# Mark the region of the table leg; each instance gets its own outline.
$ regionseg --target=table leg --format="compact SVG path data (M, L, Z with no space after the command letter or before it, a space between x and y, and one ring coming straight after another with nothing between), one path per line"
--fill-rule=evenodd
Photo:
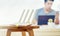
M9 30L8 29L7 34L6 36L11 36L11 31Z
M28 30L29 36L34 36L34 34L33 30Z
M22 33L22 36L26 36L26 34L24 30Z

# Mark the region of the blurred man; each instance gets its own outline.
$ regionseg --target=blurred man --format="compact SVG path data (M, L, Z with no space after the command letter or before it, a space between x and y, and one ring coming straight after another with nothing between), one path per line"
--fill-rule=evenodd
M54 1L55 0L44 0L44 7L40 9L37 9L35 16L32 22L32 23L36 23L38 19L38 16L41 15L55 15L55 18L54 23L59 24L59 13L55 11L52 9L51 8Z

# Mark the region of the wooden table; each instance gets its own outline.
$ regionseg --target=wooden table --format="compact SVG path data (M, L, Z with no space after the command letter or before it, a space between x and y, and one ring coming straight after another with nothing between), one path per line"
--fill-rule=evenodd
M28 32L29 34L29 36L34 36L33 28L34 29L36 29L40 27L38 26L32 26L28 25L30 26L17 26L19 27L13 26L2 26L4 27L1 26L0 28L3 29L8 29L7 34L6 36L11 36L11 32L22 32L22 36L26 36L26 33L24 32Z

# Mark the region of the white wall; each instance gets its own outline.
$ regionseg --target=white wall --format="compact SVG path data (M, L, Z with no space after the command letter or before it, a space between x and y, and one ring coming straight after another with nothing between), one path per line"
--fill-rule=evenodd
M12 24L18 22L20 18L21 14L24 8L25 9L36 9L40 8L44 6L43 0L0 0L0 25L8 24ZM60 1L59 3L60 0L55 0L54 4L52 8L57 11L60 11Z

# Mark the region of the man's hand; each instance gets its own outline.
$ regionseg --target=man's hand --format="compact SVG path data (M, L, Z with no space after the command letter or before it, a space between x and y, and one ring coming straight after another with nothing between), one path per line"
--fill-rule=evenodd
M33 19L32 22L32 24L36 24L37 20L35 19Z

